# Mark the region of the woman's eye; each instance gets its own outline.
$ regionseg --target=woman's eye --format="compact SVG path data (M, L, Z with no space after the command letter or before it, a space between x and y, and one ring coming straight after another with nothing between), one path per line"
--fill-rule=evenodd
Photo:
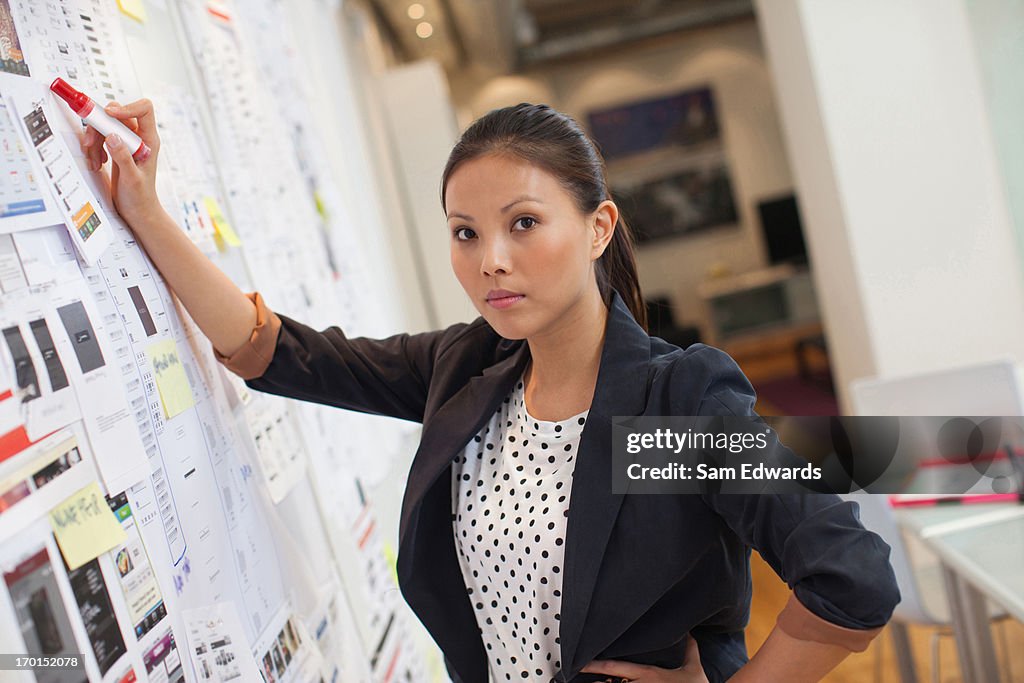
M475 234L473 230L468 228L463 227L455 229L453 233L456 239L461 241L465 241L471 239Z
M536 221L533 217L525 216L518 219L516 223L521 226L525 229L529 229L535 226Z

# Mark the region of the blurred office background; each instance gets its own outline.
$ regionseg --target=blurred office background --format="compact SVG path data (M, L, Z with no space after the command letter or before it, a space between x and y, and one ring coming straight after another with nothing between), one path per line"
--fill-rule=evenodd
M344 72L361 95L351 108L358 126L345 134L353 155L365 161L366 177L351 180L363 230L378 234L395 266L381 284L396 289L411 331L430 329L477 317L451 272L438 189L445 159L460 130L488 110L525 101L547 103L576 117L605 150L613 192L639 236L640 277L652 314L652 332L683 346L700 340L730 351L756 386L762 414L852 414L856 383L918 377L999 361L1015 371L1024 338L1024 129L1018 124L1024 108L1024 3L1013 0L909 0L860 2L793 0L352 0L332 5L346 46ZM947 619L908 626L841 665L829 681L908 680L907 652L920 680L981 680L962 671ZM764 641L789 591L759 559L755 564L755 602L748 643L752 652ZM1024 628L1011 618L996 628L1002 680L1024 680ZM922 588L926 597L942 598L941 579Z
M575 116L603 146L615 195L638 234L642 284L662 332L683 344L696 339L723 347L738 359L774 411L801 414L849 409L849 384L858 378L913 373L1016 354L1024 328L1021 269L1024 210L1024 136L1017 122L1024 95L1016 77L1024 60L1021 4L1004 0L874 3L647 0L366 0L344 3L341 14L354 40L353 55L366 92L365 123L377 132L373 153L385 233L395 236L395 260L413 325L424 329L475 316L449 268L438 195L440 169L459 131L487 110L524 101L546 102Z

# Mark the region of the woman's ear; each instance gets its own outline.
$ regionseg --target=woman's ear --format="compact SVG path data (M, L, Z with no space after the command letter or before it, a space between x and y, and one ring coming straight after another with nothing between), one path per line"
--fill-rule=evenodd
M619 215L618 208L612 200L603 200L591 216L593 233L592 240L592 259L595 260L601 256L613 238Z

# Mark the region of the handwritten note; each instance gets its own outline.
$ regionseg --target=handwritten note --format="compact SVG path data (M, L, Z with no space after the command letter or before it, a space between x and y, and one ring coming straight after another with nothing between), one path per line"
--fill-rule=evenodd
M194 399L188 379L178 355L174 339L169 339L157 343L147 348L146 352L151 364L166 418L170 419L194 405Z
M97 482L94 481L71 496L50 512L49 517L57 542L69 568L74 570L125 541L126 533L106 502Z
M218 202L213 197L204 197L204 205L213 223L218 243L222 250L224 244L235 247L240 247L242 243L223 213Z

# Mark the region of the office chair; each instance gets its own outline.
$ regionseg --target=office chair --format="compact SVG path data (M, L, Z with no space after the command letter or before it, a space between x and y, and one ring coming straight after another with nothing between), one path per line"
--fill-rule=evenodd
M917 683L916 667L912 655L907 629L910 624L935 627L930 643L933 683L941 683L939 645L942 638L953 636L951 611L947 601L938 559L922 546L909 544L897 524L895 513L885 494L849 493L839 495L845 500L857 502L860 508L860 519L864 527L876 533L892 548L890 559L901 594L901 601L897 606L889 625L895 650L901 683ZM1012 680L1005 625L1010 616L1003 609L989 605L989 619L997 622L1001 653L1000 669ZM875 653L875 682L881 681L882 646Z

